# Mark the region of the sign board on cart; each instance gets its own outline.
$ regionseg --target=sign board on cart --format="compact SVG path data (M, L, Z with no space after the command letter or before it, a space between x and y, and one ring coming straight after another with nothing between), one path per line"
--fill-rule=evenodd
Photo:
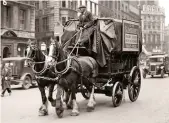
M123 20L123 34L122 47L122 51L137 51L135 52L139 51L139 35L140 31L139 24L138 22L129 21L127 20Z

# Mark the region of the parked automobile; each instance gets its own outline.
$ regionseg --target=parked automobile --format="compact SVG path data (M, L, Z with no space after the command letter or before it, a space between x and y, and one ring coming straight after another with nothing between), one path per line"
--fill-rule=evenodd
M27 60L29 59L25 57L9 57L7 58L3 58L2 61L2 65L4 65L6 63L10 63L10 65L12 69L12 74L11 85L23 85L21 86L25 89L29 89L31 85L34 86L36 85L35 77L31 68L31 66L30 68Z
M154 77L154 75L161 75L162 79L166 73L167 74L169 75L169 56L165 54L155 54L151 56L150 56L147 61L148 61L146 65L143 69L143 76L145 79L147 74L150 75L152 76L150 77Z

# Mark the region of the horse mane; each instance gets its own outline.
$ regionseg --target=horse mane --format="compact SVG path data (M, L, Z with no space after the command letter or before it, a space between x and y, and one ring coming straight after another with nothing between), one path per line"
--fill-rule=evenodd
M43 54L43 53L38 47L38 50L34 52L38 53L37 54L37 61L45 61L45 54Z

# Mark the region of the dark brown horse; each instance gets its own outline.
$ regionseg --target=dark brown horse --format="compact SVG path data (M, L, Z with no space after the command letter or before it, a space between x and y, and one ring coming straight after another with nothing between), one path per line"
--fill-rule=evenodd
M91 92L89 101L87 107L88 111L89 111L93 110L96 103L94 97L94 88L93 83L95 83L96 79L97 74L98 76L98 65L96 61L91 57L80 57L70 56L70 54L68 52L64 51L62 46L58 46L60 45L56 42L52 42L49 48L49 57L51 57L55 62L55 73L60 76L58 82L57 88L56 103L56 112L58 116L58 117L62 117L64 109L63 106L61 99L63 92L63 90L68 91L66 90L70 90L71 94L69 99L68 106L72 101L72 107L73 107L71 115L74 116L80 115L79 114L79 110L78 105L76 101L76 96L77 88L78 84L82 84L86 86L87 89Z
M57 78L56 74L53 74L51 69L48 69L49 66L48 65L46 61L46 57L43 53L37 46L35 42L32 43L31 42L27 50L27 57L31 59L33 62L32 68L35 74L36 77L37 75L37 79L38 87L41 93L42 101L42 105L39 109L39 115L41 116L48 115L48 102L46 97L45 88L45 87L49 87L49 92L48 99L51 103L52 106L55 106L55 102L56 102L52 97L53 92L55 84L58 82L56 81L55 80L56 76ZM52 77L53 79L53 80L51 79Z

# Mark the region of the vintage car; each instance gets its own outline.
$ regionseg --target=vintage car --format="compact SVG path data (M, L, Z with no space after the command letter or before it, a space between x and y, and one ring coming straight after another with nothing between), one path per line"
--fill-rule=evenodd
M154 77L154 75L161 75L162 79L166 73L167 74L169 75L169 56L165 54L153 54L153 55L149 57L147 61L148 61L146 65L143 69L143 76L145 79L147 74L150 75L152 76L150 77Z
M6 58L3 58L2 63L3 66L6 63L10 63L10 67L12 68L12 74L11 85L23 85L21 86L25 89L29 89L31 85L35 86L36 84L35 77L34 75L31 66L30 68L27 60L29 58L23 57L10 57Z

